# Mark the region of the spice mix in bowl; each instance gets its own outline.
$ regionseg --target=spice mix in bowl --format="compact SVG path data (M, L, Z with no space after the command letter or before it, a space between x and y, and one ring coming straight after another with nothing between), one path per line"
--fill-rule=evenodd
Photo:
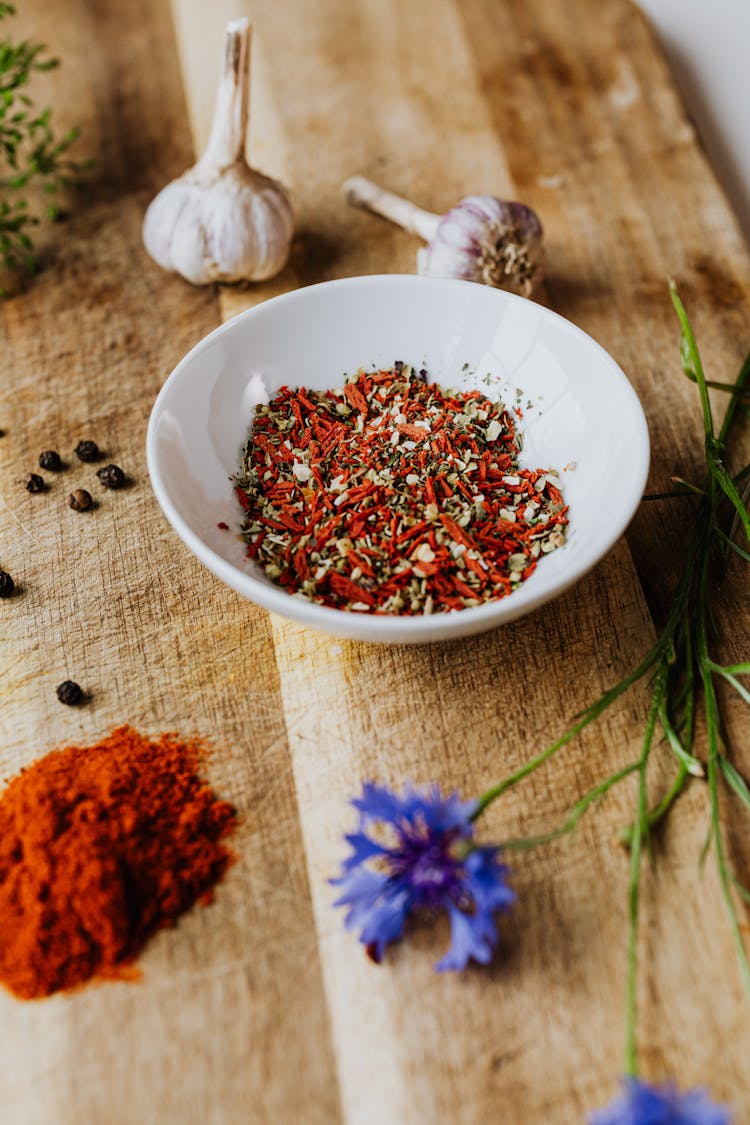
M173 528L208 568L241 593L263 606L341 636L402 643L422 642L478 632L517 618L563 591L591 568L621 535L640 499L648 470L649 448L644 414L626 377L602 348L565 319L521 297L467 282L387 275L325 283L279 297L242 314L203 340L172 373L154 405L148 433L148 465L155 493Z
M477 391L444 393L438 384L427 382L427 372L397 361L392 370L362 371L339 388L323 391L282 387L268 404L257 405L240 473L236 477L238 499L247 513L242 527L250 558L261 563L265 575L288 591L333 608L376 614L424 615L470 608L508 595L533 573L539 558L564 544L567 516L556 470L522 468L513 414Z

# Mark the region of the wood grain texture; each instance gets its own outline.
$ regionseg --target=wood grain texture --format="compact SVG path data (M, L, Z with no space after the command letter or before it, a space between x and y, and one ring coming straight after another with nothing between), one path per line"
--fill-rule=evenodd
M548 303L592 333L623 364L646 407L653 444L652 486L661 489L675 471L689 477L701 461L696 391L679 374L676 323L669 307L665 277L677 275L713 376L731 378L747 345L750 262L645 23L627 3L541 0L219 0L139 0L125 10L107 0L34 0L24 7L23 29L50 39L50 8L66 67L46 79L63 118L82 122L98 168L71 221L50 243L47 269L29 292L1 308L0 562L22 580L22 594L1 605L0 747L6 776L56 742L93 738L125 718L142 729L196 729L216 742L210 773L218 791L240 807L239 856L210 910L196 910L147 948L140 984L102 986L28 1006L0 996L0 1096L8 1122L348 1122L354 1125L509 1122L569 1125L611 1097L621 1065L627 865L616 831L632 817L633 789L627 782L567 840L515 860L518 909L503 925L501 947L493 968L450 979L431 972L447 941L446 927L423 927L376 968L342 927L328 882L343 854L341 833L353 823L346 802L364 779L430 781L475 794L558 734L572 715L632 665L652 640L684 536L684 509L643 507L625 539L582 584L542 612L486 637L418 649L370 647L313 634L244 603L199 567L167 528L148 489L142 440L153 397L176 358L222 318L293 286L359 273L412 272L417 240L341 203L340 183L359 171L439 212L474 189L525 199L543 215L549 256ZM646 1076L704 1085L735 1106L737 1124L750 1119L747 1018L715 878L695 871L706 823L706 794L695 785L658 844L658 867L645 875L640 994L641 1055ZM224 20L246 13L255 23L250 149L260 169L283 178L293 194L299 231L288 268L263 287L197 291L156 271L140 249L139 217L154 190L189 163L208 131ZM637 752L645 715L644 693L636 691L556 760L488 813L480 834L497 840L556 826L579 794ZM133 487L82 516L64 506L64 491L92 472L76 465L41 496L28 496L19 482L50 443L68 454L81 436L94 436L133 477ZM746 657L749 590L731 582L725 601L729 657ZM83 711L61 709L53 686L70 675L93 693ZM750 770L747 722L727 701L738 762ZM750 836L737 826L729 839L741 871L750 863ZM667 758L654 776L655 794L671 774Z

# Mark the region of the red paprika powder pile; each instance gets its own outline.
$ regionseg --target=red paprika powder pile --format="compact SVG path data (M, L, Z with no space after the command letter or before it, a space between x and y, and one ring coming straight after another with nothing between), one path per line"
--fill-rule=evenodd
M198 900L209 902L212 886L221 878L232 858L222 841L236 822L233 806L217 799L198 771L204 748L167 734L150 739L123 725L97 745L51 751L12 780L0 797L0 981L19 998L38 998L78 984L96 975L122 977L150 935L169 925Z

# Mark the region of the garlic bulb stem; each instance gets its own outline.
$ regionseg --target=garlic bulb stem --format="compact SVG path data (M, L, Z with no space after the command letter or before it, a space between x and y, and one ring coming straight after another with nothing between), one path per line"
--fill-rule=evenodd
M345 182L342 189L347 202L352 205L379 215L391 221L428 242L434 237L441 219L439 215L426 211L408 200L380 187L364 177L354 176Z
M230 166L239 158L244 157L249 113L249 106L251 27L249 19L243 18L228 23L226 30L225 47L210 134L205 151L197 163L196 170L202 171L207 168L220 173Z

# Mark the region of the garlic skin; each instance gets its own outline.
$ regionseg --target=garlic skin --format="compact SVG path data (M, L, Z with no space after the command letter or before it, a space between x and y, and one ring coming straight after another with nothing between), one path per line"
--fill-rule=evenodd
M350 204L378 214L423 238L428 244L417 252L417 271L420 275L456 278L478 282L530 297L538 292L543 276L542 226L536 213L524 204L504 201L489 195L467 196L443 216L433 214L357 175L343 185L344 196Z
M153 259L166 270L176 272L196 286L215 282L260 281L277 275L288 259L294 228L292 209L281 185L248 166L245 156L249 94L250 23L246 18L229 24L212 128L206 150L196 165L164 188L149 205L144 218L142 234L145 247Z
M418 273L425 276L454 277L475 281L530 297L536 292L542 280L543 268L542 226L535 212L524 204L499 200L494 196L476 195L467 197L442 217L430 242L417 253Z
M259 281L274 277L287 263L294 226L291 208L276 182L244 166L234 165L220 173L213 169L202 175L199 165L165 187L149 206L144 219L143 241L151 257L166 270L176 272L195 285L246 280Z

